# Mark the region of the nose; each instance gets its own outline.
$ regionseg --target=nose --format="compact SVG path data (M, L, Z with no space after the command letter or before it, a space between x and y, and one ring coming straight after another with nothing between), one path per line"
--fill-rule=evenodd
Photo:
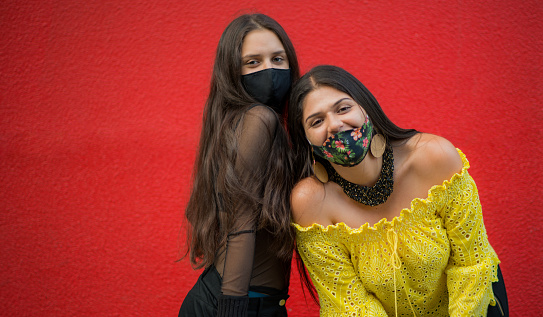
M342 120L337 116L332 114L330 114L328 120L329 118L328 133L328 137L339 132L343 130L344 125Z
M263 70L266 69L272 68L272 64L271 61L266 59L267 60L264 60L262 64L262 68Z

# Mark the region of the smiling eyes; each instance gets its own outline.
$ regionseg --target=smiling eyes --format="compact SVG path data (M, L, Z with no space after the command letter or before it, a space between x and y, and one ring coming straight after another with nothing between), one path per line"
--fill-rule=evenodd
M340 104L335 108L335 113L340 115L348 112L352 109L353 105L349 104ZM323 121L324 123L324 119L325 115L323 114L321 115L315 116L313 120L311 121L309 126L312 128L315 128L322 124Z

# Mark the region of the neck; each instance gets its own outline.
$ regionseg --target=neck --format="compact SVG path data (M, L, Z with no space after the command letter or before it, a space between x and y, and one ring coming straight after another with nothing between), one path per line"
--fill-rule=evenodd
M376 206L385 203L393 191L394 183L394 162L393 151L391 147L387 146L382 159L368 160L371 163L367 163L353 170L349 170L346 176L352 179L352 182L344 178L331 166L326 167L330 180L336 183L342 188L344 193L350 198L358 202L368 206ZM353 183L357 181L363 183L375 183L369 186ZM379 175L376 182L375 180L374 171L379 171ZM382 168L376 168L379 164Z
M351 167L346 167L332 163L331 164L332 166L339 175L346 180L352 183L365 186L374 186L378 179L380 175L383 162L383 157L375 158L369 150L367 154L362 162L355 166Z

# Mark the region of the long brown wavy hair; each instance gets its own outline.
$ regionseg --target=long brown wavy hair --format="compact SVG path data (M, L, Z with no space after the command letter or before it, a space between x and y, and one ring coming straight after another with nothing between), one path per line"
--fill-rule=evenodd
M193 184L190 198L184 215L191 225L187 238L191 263L194 268L207 267L214 262L217 250L226 240L232 221L236 216L235 205L242 201L260 211L251 218L258 224L258 229L264 228L275 235L274 245L270 246L270 252L274 252L279 257L286 260L291 259L294 242L294 235L291 225L289 195L293 185L291 152L283 123L283 118L279 118L280 126L276 131L270 151L270 161L268 166L263 166L261 171L249 180L241 180L234 167L237 155L239 131L237 127L243 120L246 111L257 102L244 90L241 79L241 50L244 38L251 31L257 29L266 29L275 33L281 41L287 56L291 72L291 82L295 82L299 77L299 67L294 48L284 29L274 19L262 14L245 14L233 20L226 28L219 41L211 79L210 92L205 105L199 147L193 173ZM228 223L221 223L219 214L226 211ZM261 193L257 196L246 189L261 188Z
M406 140L418 133L416 129L404 129L399 127L388 118L375 98L371 93L356 77L339 67L327 65L321 65L313 68L298 80L292 89L289 105L288 118L288 130L294 152L294 169L296 173L296 181L300 180L313 174L311 148L304 131L303 124L303 103L308 94L320 87L327 86L338 90L347 94L366 111L376 131L382 134L388 142ZM313 299L318 303L317 295L297 250L296 259L302 282L308 288ZM315 157L314 159L318 160L323 164L329 164L328 161Z

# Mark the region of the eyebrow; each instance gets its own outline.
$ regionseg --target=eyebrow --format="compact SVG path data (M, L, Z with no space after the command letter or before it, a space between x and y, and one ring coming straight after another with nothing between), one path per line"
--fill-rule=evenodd
M329 107L332 108L336 106L340 103L345 100L351 100L351 98L349 98L345 97L345 98L340 99L333 104L333 105ZM307 123L307 121L313 117L314 117L320 114L322 112L317 112L312 114L306 118L305 123Z
M260 54L252 54L248 55L242 56L242 59L258 57L262 55ZM285 50L278 50L280 51L272 52L271 55L285 54Z

